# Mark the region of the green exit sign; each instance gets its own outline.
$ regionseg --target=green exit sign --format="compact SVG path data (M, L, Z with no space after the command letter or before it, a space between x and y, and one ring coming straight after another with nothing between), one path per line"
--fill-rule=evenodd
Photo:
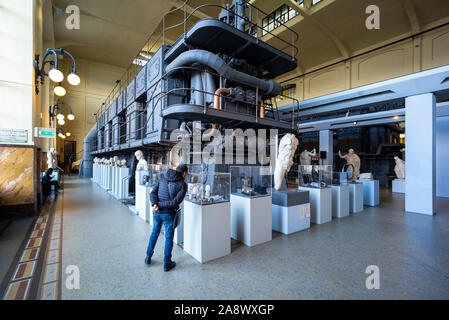
M40 130L39 133L40 136L50 136L54 137L55 136L55 132L54 131Z
M56 130L53 128L35 128L35 137L48 138L52 138L56 137Z

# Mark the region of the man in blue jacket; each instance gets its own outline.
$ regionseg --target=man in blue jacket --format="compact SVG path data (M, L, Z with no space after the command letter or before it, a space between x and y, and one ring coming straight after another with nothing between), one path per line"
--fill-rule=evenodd
M163 223L165 226L165 237L164 260L164 271L167 272L176 266L175 262L171 260L174 234L174 220L175 214L184 198L187 191L187 186L184 180L187 177L188 169L186 165L179 165L175 170L169 169L166 174L165 177L158 182L150 194L150 199L153 210L153 229L150 237L146 255L145 263L150 264L154 249Z

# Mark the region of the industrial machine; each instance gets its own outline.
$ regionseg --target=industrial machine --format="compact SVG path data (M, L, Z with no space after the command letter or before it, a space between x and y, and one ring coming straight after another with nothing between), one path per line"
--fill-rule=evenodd
M294 132L296 128L293 117L280 116L272 99L281 94L281 85L272 79L293 70L297 67L295 42L299 35L287 28L292 34L292 41L288 42L280 38L275 40L283 46L281 50L261 40L261 26L251 18L258 9L243 0L233 0L232 4L224 6L217 19L204 19L197 22L180 36L174 44L168 45L164 41L151 58L99 117L96 124L85 138L84 155L80 170L80 176L88 177L92 175L92 157L106 157L119 154L123 156L128 155L131 160L134 149L141 148L154 154L163 154L175 143L169 138L173 130L192 127L194 121L201 121L201 129L223 130L227 128L256 128L278 129L279 133Z

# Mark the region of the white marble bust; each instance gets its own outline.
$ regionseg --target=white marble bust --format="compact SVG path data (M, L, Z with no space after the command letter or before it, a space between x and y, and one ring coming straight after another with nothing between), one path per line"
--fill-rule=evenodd
M141 150L137 150L135 153L135 156L138 161L138 163L136 169L137 170L148 170L148 164L146 160L144 159L144 155L142 151Z
M361 162L359 157L356 153L355 155L354 149L350 148L348 151L348 154L347 154L343 156L341 155L341 151L339 151L339 155L341 158L346 160L347 164L351 164L353 166L354 170L354 175L352 179L350 179L350 182L352 182L358 179L360 174L360 162Z
M293 157L297 148L299 141L294 135L289 133L284 136L281 140L279 144L279 148L278 155L276 159L276 166L274 172L274 186L276 190L280 190L282 186L282 183L284 179L285 173L289 171L293 162Z
M300 155L300 164L303 165L311 165L311 157L315 157L316 155L316 149L313 149L310 153L306 148Z
M126 159L122 159L124 160L121 160L121 164L122 168L126 168L126 163L127 163Z
M116 166L120 166L120 160L118 156L114 156L113 159L113 164Z
M396 163L395 168L394 166L394 171L398 179L405 179L405 161L396 156L395 155L394 159Z

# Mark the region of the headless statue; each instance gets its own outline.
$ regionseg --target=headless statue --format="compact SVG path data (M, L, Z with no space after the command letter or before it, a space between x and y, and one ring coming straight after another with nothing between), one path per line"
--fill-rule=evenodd
M350 181L348 182L353 182L359 178L360 172L360 162L361 162L359 157L354 151L351 147L348 151L348 152L349 153L344 156L341 155L341 151L339 151L339 154L340 158L345 159L347 163L352 165L354 169L354 175Z
M394 166L394 171L398 179L405 179L405 161L396 156L395 155L394 159L396 163L395 168Z
M136 170L148 170L148 164L146 160L144 159L144 155L142 151L141 150L137 150L135 153L135 156L138 161L138 163L136 167Z
M276 190L280 190L282 186L285 174L285 173L289 171L293 162L293 157L297 148L299 141L294 135L289 133L284 136L281 140L279 144L279 149L278 154L276 160L276 166L274 172L274 186Z
M47 153L47 167L55 169L56 167L56 152L54 148L52 146Z
M303 165L311 165L311 157L315 157L316 155L316 149L313 149L310 153L308 150L304 150L300 155L300 164Z

